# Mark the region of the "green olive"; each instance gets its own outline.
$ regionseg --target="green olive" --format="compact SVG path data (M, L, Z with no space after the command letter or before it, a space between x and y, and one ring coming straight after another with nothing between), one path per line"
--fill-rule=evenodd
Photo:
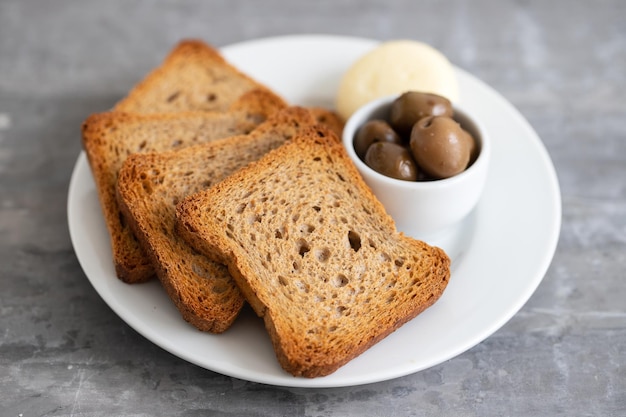
M354 148L359 158L364 159L367 150L372 143L381 142L401 143L401 139L398 135L385 120L374 119L367 122L359 129L354 138Z
M419 170L408 149L400 145L389 142L375 142L368 149L365 156L365 163L374 170L386 176L402 180L413 181L417 180L419 174Z
M409 135L414 124L424 117L433 116L445 116L452 117L453 113L453 108L451 102L444 97L435 94L411 91L403 94L393 101L390 110L390 124L401 135Z
M432 116L422 119L416 123L411 131L410 148L417 163L424 172L435 179L447 178L458 174L466 169L470 160L471 153L475 146L473 137L467 132L452 118L443 116Z

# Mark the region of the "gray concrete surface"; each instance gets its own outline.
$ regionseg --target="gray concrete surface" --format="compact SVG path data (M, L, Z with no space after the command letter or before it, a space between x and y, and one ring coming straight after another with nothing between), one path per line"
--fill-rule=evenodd
M0 416L152 416L236 416L626 416L626 2L619 0L581 1L459 0L426 1L390 0L293 2L284 0L248 1L60 1L0 0ZM517 107L539 134L553 159L560 181L563 203L563 227L554 260L537 292L510 322L478 346L434 368L386 382L339 389L295 389L271 387L235 379L201 369L162 350L132 330L96 294L78 264L67 232L66 203L70 174L80 150L79 127L86 115L108 108L157 63L176 41L188 36L200 37L218 46L261 37L296 33L329 33L382 39L411 38L425 41L440 49L456 64L493 86Z

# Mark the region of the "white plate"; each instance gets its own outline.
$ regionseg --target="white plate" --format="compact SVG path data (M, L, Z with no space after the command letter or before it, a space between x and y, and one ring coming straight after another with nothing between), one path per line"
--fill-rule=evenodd
M129 286L116 279L111 258L111 251L92 176L84 152L78 157L71 180L68 199L68 219L72 242L83 270L100 296L126 323L155 344L183 359L210 370L246 380L276 385L298 387L334 387L370 383L407 375L436 365L461 353L481 342L507 322L526 302L540 283L552 259L560 232L561 204L558 182L553 165L540 139L519 112L494 90L462 70L457 70L463 103L481 117L493 140L493 160L484 194L477 208L461 226L430 242L444 248L453 259L451 280L443 296L435 305L332 375L315 379L294 378L282 371L277 362L261 321L247 310L225 334L213 335L200 332L184 322L157 282ZM331 36L309 36L303 35L263 39L222 48L225 56L239 68L270 87L294 104L331 106L341 75L354 60L377 44L371 40Z

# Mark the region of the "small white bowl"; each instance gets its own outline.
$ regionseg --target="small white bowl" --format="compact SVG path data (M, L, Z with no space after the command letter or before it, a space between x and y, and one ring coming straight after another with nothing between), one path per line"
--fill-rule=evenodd
M479 147L479 153L475 161L465 171L452 177L444 179L418 182L398 180L379 173L368 166L357 156L353 144L355 133L367 121L373 119L388 119L389 108L398 95L394 95L372 101L358 109L349 119L344 128L342 139L347 152L365 181L395 221L398 229L417 238L425 238L446 230L459 222L469 214L479 201L486 179L491 151L490 138L481 123L468 110L458 105L454 105L454 119L475 138Z

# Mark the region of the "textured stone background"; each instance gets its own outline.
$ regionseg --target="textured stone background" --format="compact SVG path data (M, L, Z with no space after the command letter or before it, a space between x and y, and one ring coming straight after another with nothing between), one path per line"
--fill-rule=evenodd
M124 415L353 416L369 415L446 416L617 416L626 415L626 5L622 0L576 1L505 0L501 1L324 0L313 2L267 1L71 1L1 0L0 5L0 416ZM69 177L80 150L79 125L88 114L110 107L182 37L196 36L218 46L259 37L299 33L329 33L382 39L411 38L425 41L440 49L453 62L496 88L524 114L543 140L555 164L562 190L563 220L561 236L554 260L537 292L509 323L475 348L434 368L395 380L352 388L308 390L271 387L234 379L201 369L165 352L133 331L100 299L83 274L72 249L67 229L66 204Z

